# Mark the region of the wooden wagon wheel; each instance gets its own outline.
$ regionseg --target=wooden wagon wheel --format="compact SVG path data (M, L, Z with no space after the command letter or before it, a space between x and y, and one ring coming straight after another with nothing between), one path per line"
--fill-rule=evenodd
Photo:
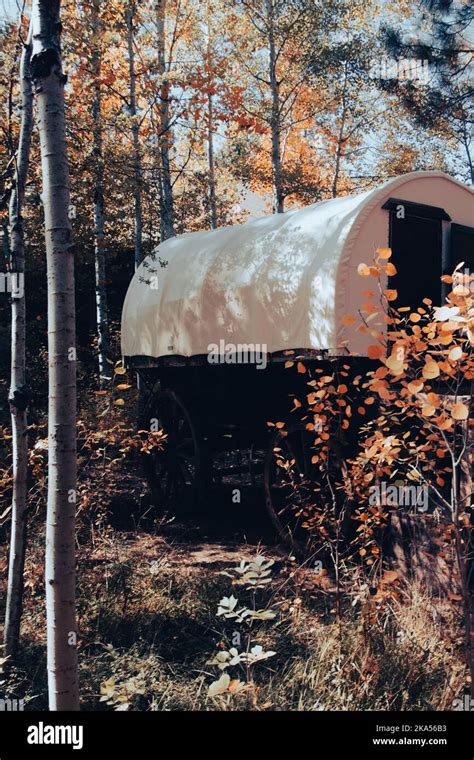
M329 477L322 471L321 464L311 461L316 451L314 444L314 432L308 431L304 422L289 425L275 434L267 450L264 466L264 483L266 507L272 522L281 540L294 551L300 555L308 552L313 542L310 532L304 526L308 512L315 500L315 489L323 487L333 490L330 481L344 483L348 488L346 465L335 444L330 447L325 467Z
M166 436L162 448L157 447L145 457L146 473L150 487L160 506L166 509L172 508L182 510L189 497L193 503L197 500L199 479L203 465L203 452L195 421L179 396L173 390L161 390L149 403L146 415L148 428L152 419L157 421L159 429L163 429Z

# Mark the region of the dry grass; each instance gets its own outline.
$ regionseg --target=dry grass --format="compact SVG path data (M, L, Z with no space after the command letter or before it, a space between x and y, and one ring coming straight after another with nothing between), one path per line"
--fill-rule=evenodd
M100 701L101 684L112 678L118 691L129 691L130 709L143 710L410 710L447 709L463 690L466 676L460 649L461 635L455 610L445 601L432 597L418 585L407 586L385 601L369 624L361 603L351 604L352 596L344 602L342 623L335 622L330 595L320 590L306 591L293 581L294 573L280 556L270 594L278 612L276 620L257 624L254 640L278 654L255 669L255 689L240 696L209 698L206 690L218 674L206 662L222 641L228 646L235 623L225 626L215 615L219 598L232 592L230 579L221 573L243 557L255 556L255 547L210 548L170 546L160 536L116 534L110 530L96 545L94 552L80 552L79 593L81 691L84 710L114 709ZM29 709L45 709L46 699L42 557L33 546L29 555L23 632L24 643L18 665L11 669L3 688L12 696L26 697Z

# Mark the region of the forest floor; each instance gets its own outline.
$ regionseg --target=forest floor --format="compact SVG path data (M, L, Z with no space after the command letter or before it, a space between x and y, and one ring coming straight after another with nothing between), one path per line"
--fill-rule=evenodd
M106 526L78 549L78 588L79 652L82 705L84 709L174 710L179 709L204 710L414 710L447 709L462 692L466 674L462 660L460 621L448 601L434 597L417 584L397 584L394 592L367 608L362 591L357 598L354 583L343 599L341 620L335 618L334 589L328 578L318 578L310 568L300 566L276 545L258 545L257 540L216 535L216 524L204 526L164 518L151 530L119 530ZM208 661L219 651L236 644L235 635L245 627L216 616L218 601L233 594L242 602L249 593L233 585L230 576L242 560L251 561L259 553L274 561L271 585L260 594L258 607L271 605L277 618L259 623L250 630L252 646L258 644L276 654L253 669L251 689L235 695L208 696L208 686L223 674ZM40 531L30 543L27 561L25 606L22 629L22 646L17 664L4 677L3 690L16 698L26 698L26 710L46 709L45 625L42 540ZM245 681L245 675L238 666L232 676ZM6 562L3 555L0 570L3 579Z

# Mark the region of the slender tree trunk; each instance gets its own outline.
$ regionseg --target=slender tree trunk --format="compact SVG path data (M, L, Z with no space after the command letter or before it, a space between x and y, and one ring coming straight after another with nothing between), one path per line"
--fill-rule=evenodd
M160 215L161 239L165 240L175 235L174 226L174 211L173 188L171 179L170 160L171 127L170 120L170 86L166 76L166 68L165 49L166 45L165 34L166 0L157 0L156 5L157 27L157 38L158 72L161 79L160 86L160 122L159 126L160 132L159 143L160 165Z
M279 92L279 85L276 68L277 60L275 41L274 22L274 11L273 0L265 0L267 16L269 49L269 76L271 91L272 102L270 123L271 127L271 146L272 169L274 192L274 209L275 213L283 213L284 209L284 197L282 183L281 137L280 99Z
M474 187L474 166L473 159L471 153L472 132L471 125L469 124L467 119L463 119L461 132L460 141L466 153L466 157L470 175L470 182Z
M470 180L472 186L473 184L474 187L474 166L472 158L470 151L470 144L466 139L465 146L466 152L469 169L470 175Z
M466 444L465 450L459 463L459 501L456 505L457 509L455 529L455 547L460 577L465 619L465 637L466 659L470 674L470 683L471 697L474 697L474 563L473 516L471 510L470 525L459 525L459 513L468 513L474 492L473 467L474 437L469 421L472 417L472 408L474 403L473 384L471 382L471 393L469 403L470 414L468 420L462 426Z
M106 276L106 257L104 227L104 168L101 111L102 94L100 81L101 71L101 49L100 34L101 30L100 9L100 0L93 0L93 9L92 28L94 39L92 57L92 63L94 78L94 97L92 106L93 128L95 185L94 190L94 239L95 273L96 314L98 343L99 375L101 388L110 378L109 366L107 361L108 349L108 328L107 305Z
M215 168L213 138L213 105L212 94L208 93L208 153L209 175L209 195L210 223L211 229L217 229L217 214L216 191Z
M134 22L136 9L135 2L131 0L126 12L128 57L129 67L129 112L132 119L132 129L134 176L135 238L135 250L134 257L136 269L141 264L143 253L143 235L142 190L142 169L139 139L139 128L137 116L136 95L136 80L135 61L134 38Z
M348 70L347 61L345 63L342 102L342 110L340 126L338 136L336 152L335 168L332 189L332 196L334 199L337 195L341 161L343 152L345 126L347 113L347 100L346 98L347 92Z
M42 167L48 292L48 359L49 381L48 430L48 493L46 539L46 572L47 652L49 704L51 710L79 710L77 655L77 632L75 608L75 517L76 495L76 362L75 329L74 262L68 213L70 199L69 190L69 175L65 136L64 91L65 78L62 71L60 41L60 0L34 0L32 9L33 43L31 66L36 95Z
M26 347L24 271L25 267L24 232L22 213L29 160L33 119L33 95L30 66L31 52L31 27L22 53L20 67L21 100L22 116L16 163L15 179L9 207L9 215L11 250L11 275L16 287L12 292L11 309L11 380L9 398L12 425L13 479L11 537L4 638L4 654L12 658L18 648L23 594L23 577L26 541L27 480L28 458L27 427L27 401L25 353Z
M212 17L210 0L208 0L207 7L207 62L209 82L208 101L208 155L209 177L209 199L210 221L211 230L217 228L217 213L216 192L215 169L213 133L214 126L213 105L212 84L213 86L212 67L213 65L212 58L211 19Z

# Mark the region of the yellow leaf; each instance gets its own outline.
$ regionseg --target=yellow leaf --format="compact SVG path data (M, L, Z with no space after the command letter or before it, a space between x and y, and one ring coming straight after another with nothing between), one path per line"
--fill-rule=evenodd
M116 367L114 370L115 374L119 375L123 375L126 374L126 369L123 367Z
M362 276L369 276L370 274L370 270L369 268L366 264L362 263L358 265L358 269L357 270L359 275Z
M125 405L125 401L122 399L120 398L115 400L115 405L119 406L123 406Z
M397 375L401 374L403 371L403 359L399 359L396 353L393 353L389 358L385 360L386 366L391 370L392 374Z
M410 393L415 394L420 392L423 388L424 383L420 379L420 381L415 380L410 382L407 387Z
M424 366L422 374L425 379L433 379L439 376L440 372L438 364L432 360L428 360Z
M451 415L453 419L458 420L467 420L469 413L469 409L464 403L458 402L452 407L451 411Z

